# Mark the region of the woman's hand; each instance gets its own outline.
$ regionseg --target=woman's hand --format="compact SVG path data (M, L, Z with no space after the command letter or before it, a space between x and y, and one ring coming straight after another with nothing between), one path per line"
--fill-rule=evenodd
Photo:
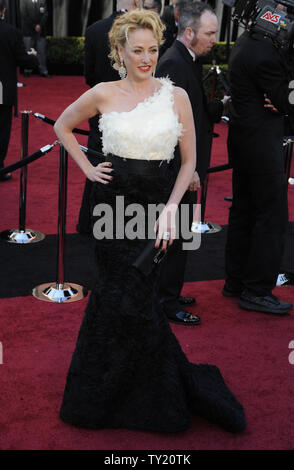
M114 170L111 168L112 164L111 162L103 162L101 163L100 163L96 166L92 166L89 171L88 170L86 176L90 181L95 182L99 182L104 184L108 184L113 178L114 177L109 174Z
M191 183L189 185L189 191L197 191L197 189L199 189L201 185L200 183L200 179L198 174L196 170L193 175L193 177Z
M155 231L157 234L156 242L155 243L155 247L158 248L162 239L162 249L166 250L167 246L172 244L176 236L176 215L178 207L176 204L171 204L166 206L161 213L155 224Z

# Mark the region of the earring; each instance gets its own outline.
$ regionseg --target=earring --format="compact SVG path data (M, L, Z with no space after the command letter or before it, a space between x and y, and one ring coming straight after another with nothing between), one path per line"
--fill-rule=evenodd
M127 71L124 65L123 60L122 58L120 62L120 66L118 70L118 71L120 78L120 79L124 79L126 77L127 73Z

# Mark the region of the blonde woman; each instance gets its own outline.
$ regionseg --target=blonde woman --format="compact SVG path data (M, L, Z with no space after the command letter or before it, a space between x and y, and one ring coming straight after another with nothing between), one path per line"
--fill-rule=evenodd
M196 413L233 432L241 431L245 426L243 409L225 384L217 367L208 365L197 365L189 363L158 304L152 295L157 273L155 269L148 273L134 264L150 245L150 232L156 232L151 243L165 250L173 241L176 235L176 209L191 180L195 167L195 139L193 118L188 97L182 89L174 87L168 79L156 79L152 76L156 66L163 28L157 13L136 9L117 18L110 32L111 59L123 78L116 82L101 83L88 91L65 110L55 125L57 135L86 176L93 182L92 202L97 219L94 226L94 233L96 237L97 281L89 300L69 370L60 415L65 422L86 428L124 428L166 432L183 431L191 425L191 413ZM102 132L105 161L94 168L82 152L72 132L81 122L100 113L100 128ZM168 166L179 140L182 163L177 179L173 182ZM131 210L134 206L137 210L136 225L140 225L138 237L130 236ZM162 202L163 208L154 225L149 209ZM114 226L113 234L103 227L102 220L106 225L111 221ZM116 223L124 216L123 226ZM122 203L126 211L122 215Z

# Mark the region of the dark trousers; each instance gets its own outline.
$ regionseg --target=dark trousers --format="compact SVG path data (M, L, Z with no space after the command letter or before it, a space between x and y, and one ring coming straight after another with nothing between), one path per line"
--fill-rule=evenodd
M178 301L184 282L185 270L188 251L182 248L183 238L181 237L177 238L168 250L166 257L161 262L158 282L156 290L156 295L166 314L176 313L184 309L183 308ZM193 192L187 191L182 199L181 204L189 204L189 226L186 230L191 228L193 217L193 204L197 204L197 192Z
M244 288L257 295L264 296L269 295L276 284L277 277L280 271L284 248L285 238L288 221L287 183L285 173L253 174L233 171L233 201L230 209L228 231L225 254L227 284L234 289Z
M12 121L12 105L2 105L1 103L0 108L0 168L4 168L4 160L7 154L10 137Z
M41 74L45 74L48 73L47 67L46 54L46 39L45 37L37 36L31 37L25 36L23 39L27 51L31 49L31 48L35 48L37 52L37 58L39 62L39 70Z

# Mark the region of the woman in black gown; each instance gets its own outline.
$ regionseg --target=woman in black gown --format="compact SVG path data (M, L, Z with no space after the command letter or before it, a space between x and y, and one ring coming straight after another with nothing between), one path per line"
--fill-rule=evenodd
M111 57L115 66L128 75L119 82L101 83L87 92L65 110L55 125L57 136L88 178L94 182L92 198L94 214L102 213L101 208L109 207L113 216L105 222L114 222L114 236L103 236L101 218L93 219L96 240L97 281L89 299L68 374L60 414L61 420L74 425L89 428L124 428L166 432L184 431L191 425L191 414L195 413L232 432L240 432L246 425L243 408L226 385L218 368L212 365L190 363L183 352L153 294L157 271L145 275L133 265L148 243L146 236L131 237L129 231L131 215L124 217L125 236L121 236L121 228L115 224L122 214L118 202L124 201L124 208L141 207L138 222L150 236L150 215L148 211L152 204L165 203L164 208L157 219L153 243L157 246L161 243L163 248L172 243L176 235L176 209L189 184L195 168L195 134L190 102L184 90L173 86L168 79L157 79L153 77L162 36L162 24L156 14L142 10L135 10L121 16L116 20L110 33ZM73 128L97 113L101 115L100 126L103 136L103 148L105 161L94 168L82 152L72 132ZM173 181L167 165L179 138L182 163L177 180Z

